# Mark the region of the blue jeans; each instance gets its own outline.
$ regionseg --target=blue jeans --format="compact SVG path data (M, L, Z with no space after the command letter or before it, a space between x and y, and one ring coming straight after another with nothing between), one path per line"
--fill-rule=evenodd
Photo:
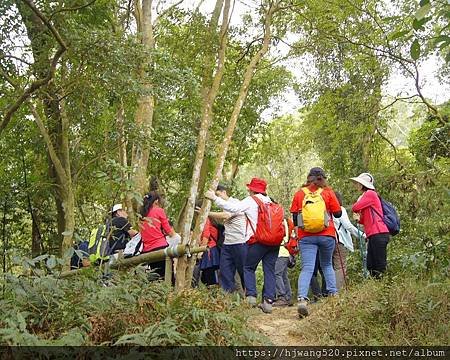
M337 291L335 273L332 264L332 258L335 246L335 238L328 236L308 236L301 239L299 243L302 262L302 269L298 281L298 298L303 298L307 299L308 291L315 266L317 254L319 257L320 263L325 279L328 294L335 294Z
M244 278L244 266L247 255L247 250L248 246L245 242L241 244L229 244L231 245L224 244L222 247L220 261L220 284L223 290L228 292L232 292L236 290L235 273L237 271L241 280L245 279ZM244 283L241 287L245 288Z
M252 296L257 297L256 280L255 271L261 259L263 264L264 279L263 294L263 298L264 298L270 301L275 301L276 291L275 264L278 257L279 246L269 246L257 243L248 245L248 251L245 265L244 266L244 281L246 288L246 296Z

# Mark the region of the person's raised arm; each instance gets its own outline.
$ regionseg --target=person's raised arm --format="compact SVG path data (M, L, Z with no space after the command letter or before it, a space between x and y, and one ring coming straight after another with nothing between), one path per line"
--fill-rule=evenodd
M342 227L348 231L354 236L357 238L362 234L363 237L365 237L365 234L360 230L353 225L350 220L348 216L348 214L345 208L342 208L342 215L340 219L341 225L342 223Z
M231 214L227 212L209 212L209 217L215 219L215 220L219 220L224 221L230 218L231 216Z
M243 213L249 209L254 202L253 198L248 197L241 201L228 201L216 196L213 190L209 190L205 193L205 197L215 202L216 204L227 212L236 213L242 212Z

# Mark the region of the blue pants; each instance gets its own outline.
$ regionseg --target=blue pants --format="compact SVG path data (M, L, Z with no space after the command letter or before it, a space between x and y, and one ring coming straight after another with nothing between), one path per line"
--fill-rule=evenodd
M302 269L298 281L298 298L307 298L308 292L316 261L316 255L319 256L320 263L326 283L327 292L334 295L337 291L335 273L332 264L332 258L335 245L335 238L328 236L308 236L301 239L300 243L300 251L302 262Z
M236 270L240 277L240 279L244 280L244 266L247 255L248 246L245 242L241 244L229 244L231 245L224 244L221 249L220 268L220 284L223 290L228 292L232 292L236 290L235 276ZM244 282L241 287L245 288Z
M276 279L276 292L277 298L282 298L287 301L291 301L292 293L290 283L288 276L288 267L289 257L278 257L276 261L275 271Z
M257 297L256 280L255 271L261 259L263 264L264 279L263 298L264 298L270 301L275 301L276 291L275 264L278 257L279 246L269 246L256 243L248 246L248 251L245 265L244 266L244 280L246 287L246 296L252 296Z

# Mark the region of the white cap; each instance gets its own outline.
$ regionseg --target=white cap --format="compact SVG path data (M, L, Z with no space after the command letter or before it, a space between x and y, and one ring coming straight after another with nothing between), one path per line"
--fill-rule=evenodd
M370 189L374 190L375 189L374 184L374 180L373 176L369 173L362 173L357 177L351 178L351 180L355 181L361 184L367 188Z
M112 211L111 212L113 213L119 210L123 209L122 206L122 204L116 204L112 207Z

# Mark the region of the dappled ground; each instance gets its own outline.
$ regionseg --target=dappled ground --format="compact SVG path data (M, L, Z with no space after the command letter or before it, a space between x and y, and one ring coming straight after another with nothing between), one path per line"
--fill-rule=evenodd
M310 315L304 319L299 319L297 311L296 303L294 306L288 307L274 307L272 314L266 314L258 309L253 309L249 319L249 324L258 332L265 336L276 346L295 346L306 345L303 340L299 337L297 332L301 329L302 323L310 321L315 318L316 309L321 305L317 304L314 304L309 307Z

